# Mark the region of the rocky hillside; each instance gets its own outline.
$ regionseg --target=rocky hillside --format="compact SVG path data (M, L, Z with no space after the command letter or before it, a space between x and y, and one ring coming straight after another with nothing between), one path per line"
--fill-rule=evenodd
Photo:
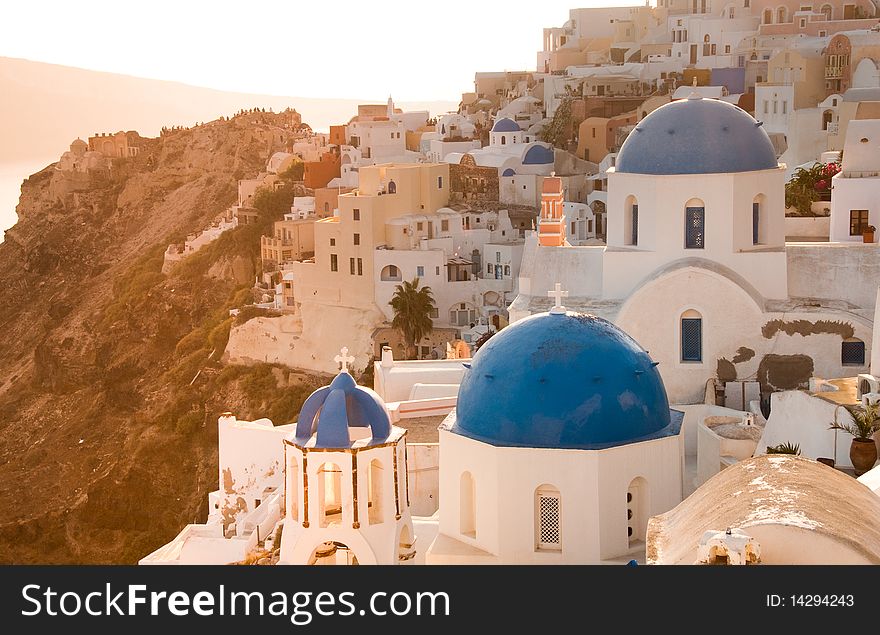
M0 245L0 452L0 563L131 563L174 536L185 523L206 518L206 493L217 487L216 418L228 409L243 418L268 416L278 423L292 420L316 380L268 366L224 367L219 363L231 322L227 309L250 302L250 288L259 265L259 235L289 204L294 191L289 185L259 198L260 222L228 232L166 275L161 273L164 247L199 229L235 201L237 179L256 176L279 139L273 115L266 113L218 121L151 140L136 158L117 161L109 178L97 179L81 191L72 191L62 174L50 165L23 184L18 223Z

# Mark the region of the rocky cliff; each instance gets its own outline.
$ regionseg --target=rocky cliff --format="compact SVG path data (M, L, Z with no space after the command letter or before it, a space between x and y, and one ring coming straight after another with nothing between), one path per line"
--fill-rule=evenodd
M164 275L161 271L164 247L203 227L237 199L237 179L255 177L284 136L273 114L264 113L218 121L150 140L137 157L115 161L110 173L74 183L52 165L24 181L17 222L0 245L0 494L0 563L132 563L175 535L186 523L206 517L206 494L217 487L216 422L218 414L229 409L242 418L268 416L280 423L293 419L314 379L269 366L225 367L219 363L232 320L227 309L248 302L254 275L259 266L259 235L288 203L293 192L283 188L265 200L259 222L232 230Z

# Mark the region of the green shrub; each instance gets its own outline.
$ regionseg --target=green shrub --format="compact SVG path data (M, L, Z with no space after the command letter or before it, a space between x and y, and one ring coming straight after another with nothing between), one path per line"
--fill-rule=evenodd
M204 421L204 415L200 412L190 411L178 417L175 423L175 432L180 435L187 436L191 434L201 427Z
M256 317L276 317L280 316L280 312L273 310L265 309L250 305L242 308L235 317L235 325L239 326Z
M179 340L175 348L175 354L179 357L184 357L198 350L207 348L208 344L206 338L204 329L200 328L192 331Z
M231 327L234 319L230 317L219 324L212 329L208 336L208 342L209 346L213 351L213 359L220 359L227 346Z

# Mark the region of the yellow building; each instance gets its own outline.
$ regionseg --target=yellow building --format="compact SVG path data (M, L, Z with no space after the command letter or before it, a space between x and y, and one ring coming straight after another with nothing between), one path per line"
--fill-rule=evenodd
M261 256L263 271L270 272L288 263L302 260L313 256L315 248L315 218L295 219L286 217L284 221L275 221L272 236L261 236Z
M318 220L315 224L314 263L300 263L295 267L297 294L300 299L321 304L371 310L376 308L373 275L375 250L387 245L386 221L407 214L432 213L449 203L449 165L444 164L388 164L361 168L359 174L359 188L338 198L339 215Z

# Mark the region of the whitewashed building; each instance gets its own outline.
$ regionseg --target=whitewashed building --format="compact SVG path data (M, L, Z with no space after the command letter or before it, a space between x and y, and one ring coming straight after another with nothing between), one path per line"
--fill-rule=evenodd
M832 178L831 222L831 240L845 242L852 241L863 242L862 232L869 226L880 227L880 119L867 119L850 121L846 134L841 171Z
M456 408L440 428L440 500L439 533L426 554L427 564L588 564L627 558L643 550L648 518L677 504L682 498L684 455L681 412L671 411L655 362L634 340L604 319L567 312L558 302L550 313L533 315L500 331L478 350L461 384Z
M542 247L533 234L526 238L518 296L509 309L511 321L547 309L546 291L558 280L569 293L569 307L606 317L635 337L657 360L671 399L680 403L702 402L710 380L739 381L758 376L763 392L805 386L813 374L833 377L865 371L864 349L870 344L876 288L864 281L880 264L876 252L856 251L826 243L785 244L784 232L784 166L777 164L773 147L762 126L744 111L727 102L696 97L663 105L642 120L624 143L613 167L607 168L607 246ZM842 286L838 283L841 267L850 270L854 284ZM859 345L863 355L849 355Z

